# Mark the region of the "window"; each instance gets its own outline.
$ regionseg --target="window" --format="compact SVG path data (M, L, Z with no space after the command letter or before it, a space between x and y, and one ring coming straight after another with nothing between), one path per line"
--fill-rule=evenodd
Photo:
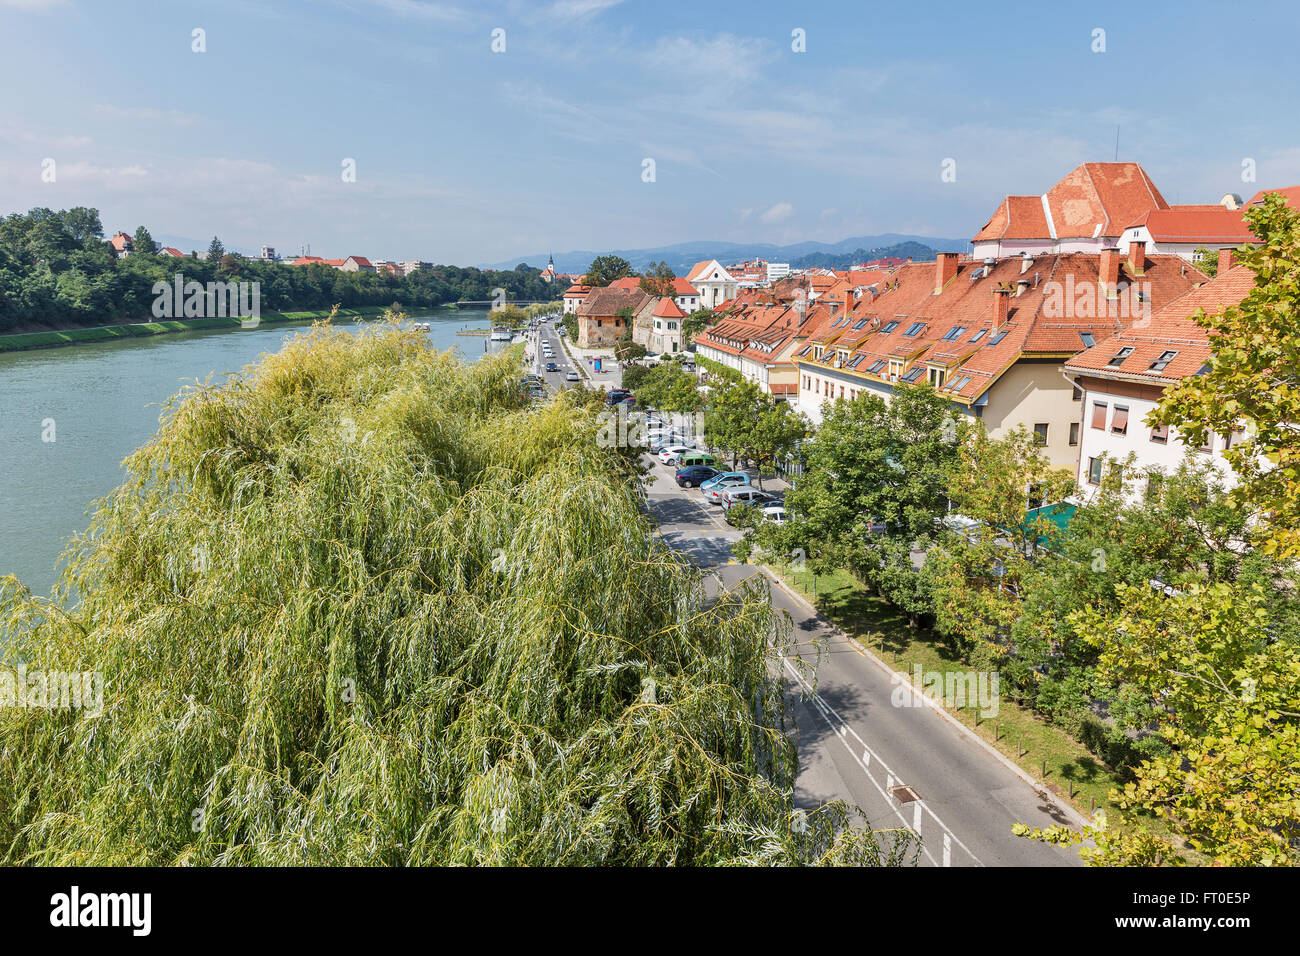
M1096 485L1100 484L1102 476L1102 462L1099 458L1091 457L1089 459L1087 480L1089 484Z
M922 372L922 368L918 366L908 371L905 375L902 376L901 381L911 383L915 382L920 376Z
M1106 426L1107 408L1107 404L1102 402L1094 402L1092 420L1091 426L1093 429L1104 430Z
M1038 423L1033 426L1035 438L1035 443L1039 445L1047 445L1048 441L1048 423Z
M964 375L949 383L949 389L953 391L961 391L971 380L971 376Z
M1246 436L1245 430L1241 427L1237 427L1232 429L1230 433L1224 437L1224 446L1225 450L1230 449L1245 440Z
M1150 432L1150 442L1164 445L1168 443L1169 429L1169 425L1159 425L1152 428Z
M889 376L898 376L902 374L904 367L904 363L900 361L894 361L892 359L889 363Z
M873 363L866 371L870 373L879 373L886 364L886 361L882 359Z
M904 336L909 337L913 337L920 333L925 327L925 323L919 322L915 322L910 325L904 333Z
M988 345L997 345L1006 335L1008 330L1003 330L996 333L989 341Z
M1071 422L1069 430L1069 446L1077 446L1079 442L1080 422Z
M847 368L852 369L857 367L863 360L866 357L862 355L858 355L851 360L847 366Z
M1079 335L1085 347L1090 348L1096 345L1094 336L1088 332L1080 332Z
M1148 474L1145 492L1145 497L1149 499L1158 497L1161 489L1163 477L1159 472L1152 472Z
M1122 365L1125 359L1134 352L1134 347L1125 346L1118 351L1108 362L1109 366L1116 367Z
M1158 359L1149 366L1150 370L1163 371L1166 367L1179 352L1176 350L1169 350L1162 353Z
M968 330L968 327L960 326L954 326L947 331L942 338L942 341L954 341Z
M853 330L859 330L863 328L868 323L869 319L861 319L853 325Z
M1072 398L1073 401L1081 401L1083 396L1083 391L1077 385L1073 387Z
M1127 406L1116 405L1115 408L1111 426L1111 434L1125 435L1127 432L1127 425L1129 414L1129 410Z
M898 327L899 323L898 321L889 321L879 330L883 333L888 333L893 331Z
M946 380L946 370L942 368L930 367L928 370L928 380L931 385L936 388L941 388Z
M988 333L989 329L980 329L970 338L970 343L977 343Z

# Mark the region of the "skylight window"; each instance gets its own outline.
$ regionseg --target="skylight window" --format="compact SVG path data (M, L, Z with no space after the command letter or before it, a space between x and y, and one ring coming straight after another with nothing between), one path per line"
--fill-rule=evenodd
M942 341L954 341L967 331L969 327L963 326L954 326L947 331L942 338Z
M1108 365L1113 367L1117 367L1123 364L1124 360L1133 353L1134 348L1126 346L1120 349L1118 353L1109 360Z
M866 371L870 373L878 373L883 369L886 364L886 360L882 359L873 363Z
M1003 330L996 333L989 341L988 345L997 345L1006 335L1008 330Z
M915 382L923 372L923 367L917 366L909 370L906 374L902 376L901 381L909 383Z
M900 323L897 321L889 321L882 327L881 332L884 333L888 333L894 331Z
M967 384L971 381L971 377L967 375L962 375L949 384L949 390L956 392L961 390Z
M853 358L846 367L850 369L856 368L863 360L865 356L860 355Z
M853 330L859 330L865 327L869 320L864 318L860 320L853 325Z
M1167 366L1178 353L1178 350L1169 350L1162 353L1158 359L1150 365L1150 370L1160 371L1164 370Z
M919 334L925 327L925 323L919 322L915 322L910 325L904 334L907 337L913 337Z
M980 329L969 340L971 344L979 342L988 332L988 329Z
M1094 336L1088 332L1080 332L1079 335L1085 347L1090 348L1096 345Z

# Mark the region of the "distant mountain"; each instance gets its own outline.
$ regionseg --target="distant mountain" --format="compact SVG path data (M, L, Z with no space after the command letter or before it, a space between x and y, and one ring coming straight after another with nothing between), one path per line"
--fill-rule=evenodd
M931 258L936 251L967 251L970 241L900 234L884 234L874 236L852 237L833 243L807 241L783 246L767 243L748 244L716 241L697 241L652 248L604 250L577 250L554 254L556 270L562 273L581 273L598 255L613 254L628 260L634 269L642 270L652 262L665 261L679 275L684 275L698 261L717 258L723 265L758 258L776 262L790 262L793 268L800 258L821 254L856 263L864 260L855 257L864 251L887 249L909 243L916 243L928 249ZM521 262L540 268L547 264L549 253L538 253L480 265L481 268L512 269ZM882 255L868 255L867 258L878 258Z
M808 269L815 268L846 269L861 263L887 258L911 259L918 262L935 260L938 250L919 242L908 241L888 246L869 249L859 248L850 253L810 253L790 261L791 269Z

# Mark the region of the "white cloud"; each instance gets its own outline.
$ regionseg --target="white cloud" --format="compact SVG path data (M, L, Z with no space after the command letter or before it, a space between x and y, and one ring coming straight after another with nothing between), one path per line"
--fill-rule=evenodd
M581 19L604 11L620 4L623 0L558 0L549 7L548 16L552 18L573 19Z
M759 216L759 220L766 224L774 224L783 222L791 218L794 212L794 208L789 202L779 202L768 209Z
M465 10L442 3L428 2L424 0L361 0L362 3L401 18L449 23L461 22L469 18ZM357 3L344 0L344 5L356 9Z

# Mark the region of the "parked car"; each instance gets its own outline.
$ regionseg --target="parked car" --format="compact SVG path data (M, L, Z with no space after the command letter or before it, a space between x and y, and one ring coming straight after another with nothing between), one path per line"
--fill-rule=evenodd
M720 473L714 468L707 465L693 465L681 468L675 473L675 479L679 487L689 488L695 487Z
M736 487L724 490L719 498L724 510L728 510L736 504L753 504L758 505L773 501L773 496L765 492L747 487Z
M751 478L745 472L723 472L701 485L701 490L707 500L716 503L723 492L732 488L751 485Z
M566 381L572 382L576 382L580 380L580 377L576 370L571 369L565 374Z
M608 404L616 404L624 399L632 397L631 391L623 388L616 388L610 390L607 394L605 399Z
M703 465L712 467L717 464L716 459L710 454L697 450L693 450L682 455L678 458L677 463L680 467L686 467Z
M659 451L658 455L661 462L667 465L673 465L679 457L689 452L697 451L695 449L685 445L675 444L662 447Z
M663 449L674 446L689 447L682 444L684 437L673 433L662 433L651 436L647 436L647 446L652 453L658 455Z
M788 517L785 508L781 505L770 505L762 508L762 521L780 525L788 522Z

